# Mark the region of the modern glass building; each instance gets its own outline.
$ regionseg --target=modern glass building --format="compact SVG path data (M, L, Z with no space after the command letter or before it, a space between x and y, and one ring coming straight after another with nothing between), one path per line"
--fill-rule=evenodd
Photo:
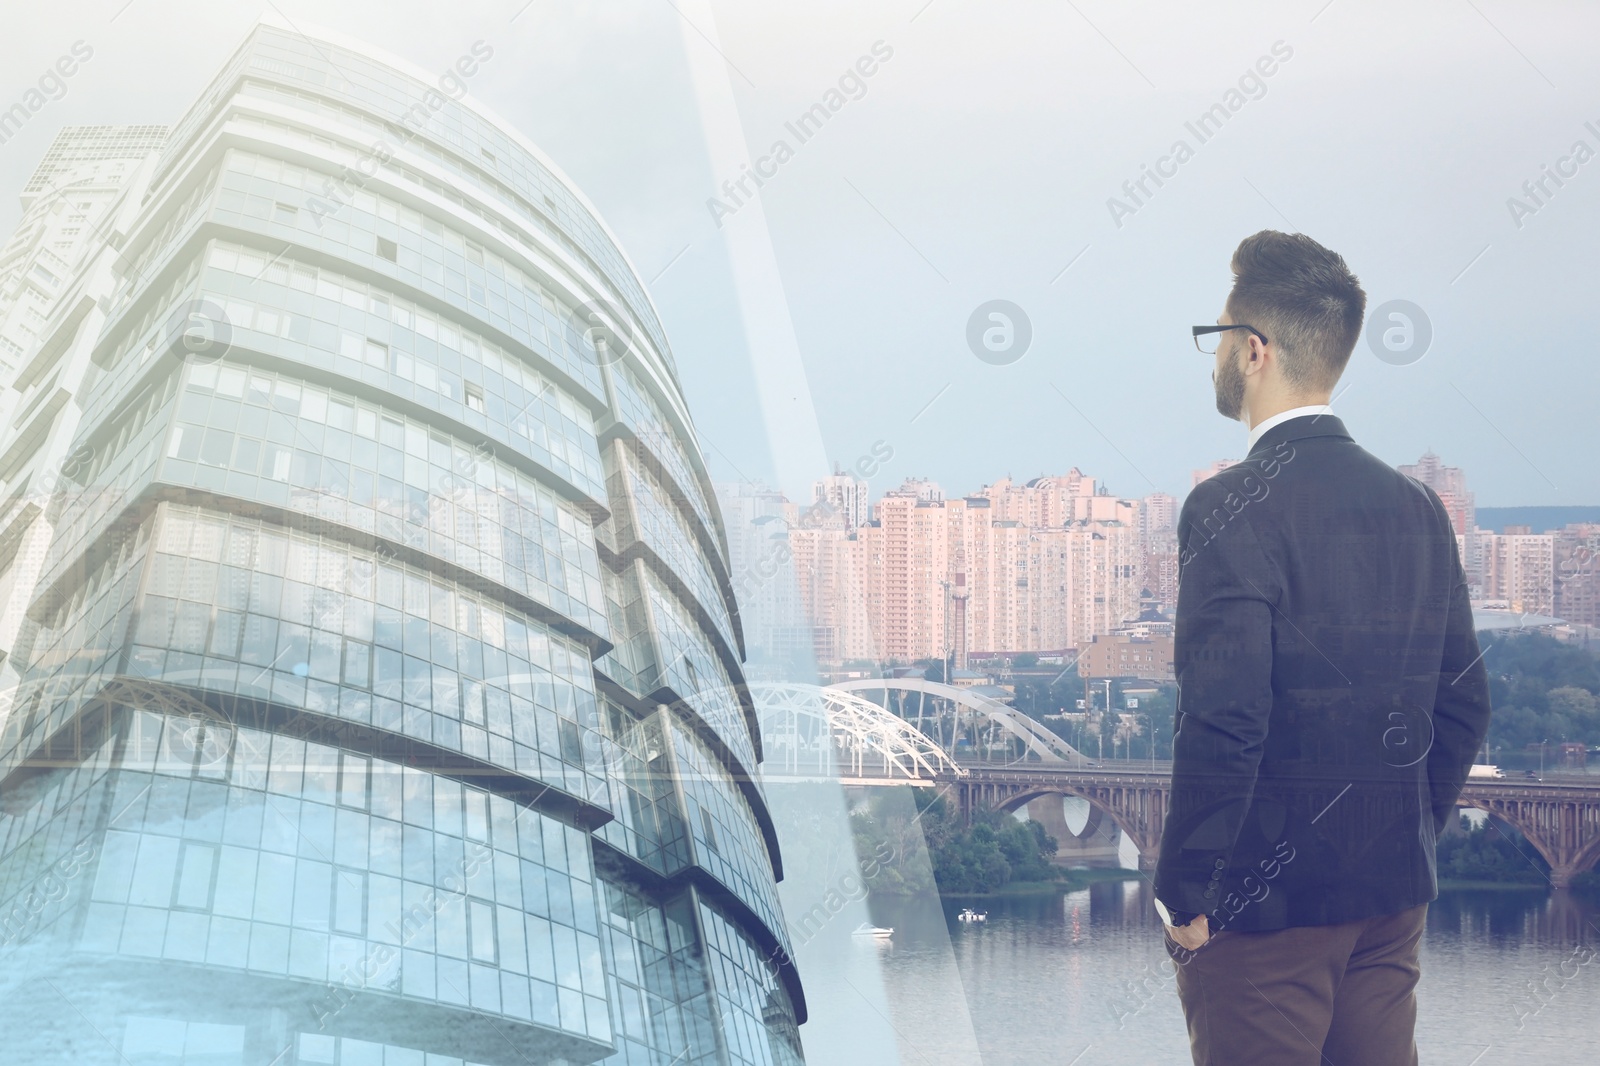
M443 74L422 73L352 42L259 25L151 157L103 247L20 362L6 453L63 452L46 492L35 462L5 484L0 524L46 523L48 549L5 666L13 672L0 747L0 999L8 1061L147 1064L798 1064L804 1003L777 900L778 848L757 775L760 755L721 523L663 331L636 275L593 209L534 147L467 97L473 75L496 57L481 41ZM62 391L72 424L32 414Z

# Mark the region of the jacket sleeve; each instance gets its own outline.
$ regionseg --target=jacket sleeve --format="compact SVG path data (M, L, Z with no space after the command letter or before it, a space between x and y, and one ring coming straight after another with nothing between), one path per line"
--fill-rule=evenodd
M1431 488L1427 491L1443 524L1443 536L1447 537L1451 583L1440 670L1432 717L1433 735L1426 762L1435 832L1442 833L1454 811L1455 805L1488 727L1491 712L1487 673L1474 627L1467 583L1450 523L1442 504Z
M1180 520L1179 594L1175 628L1175 666L1179 688L1170 807L1165 820L1155 881L1155 895L1171 909L1204 914L1218 909L1218 892L1254 791L1272 707L1273 617L1281 582L1244 514L1249 503L1215 478L1198 485L1185 502Z

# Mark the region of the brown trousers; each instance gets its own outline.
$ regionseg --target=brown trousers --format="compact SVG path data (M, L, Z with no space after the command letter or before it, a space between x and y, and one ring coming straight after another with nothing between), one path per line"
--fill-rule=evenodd
M1399 912L1346 923L1261 932L1221 931L1191 954L1166 937L1166 947L1177 968L1176 983L1187 1023L1194 1066L1418 1066L1414 1037L1419 950L1427 904Z

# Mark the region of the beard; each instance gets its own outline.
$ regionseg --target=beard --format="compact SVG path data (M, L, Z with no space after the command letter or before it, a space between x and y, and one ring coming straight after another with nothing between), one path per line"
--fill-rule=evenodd
M1245 394L1245 376L1235 360L1230 359L1224 363L1222 370L1213 373L1216 409L1222 416L1231 420L1240 420Z

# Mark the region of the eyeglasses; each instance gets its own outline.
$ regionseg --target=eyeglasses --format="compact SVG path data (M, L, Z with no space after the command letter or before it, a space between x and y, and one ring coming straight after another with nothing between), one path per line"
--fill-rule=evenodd
M1245 329L1261 339L1264 344L1270 343L1266 335L1254 327L1244 324L1225 325L1193 326L1192 331L1194 342L1198 350L1204 354L1216 354L1221 333L1232 330Z

